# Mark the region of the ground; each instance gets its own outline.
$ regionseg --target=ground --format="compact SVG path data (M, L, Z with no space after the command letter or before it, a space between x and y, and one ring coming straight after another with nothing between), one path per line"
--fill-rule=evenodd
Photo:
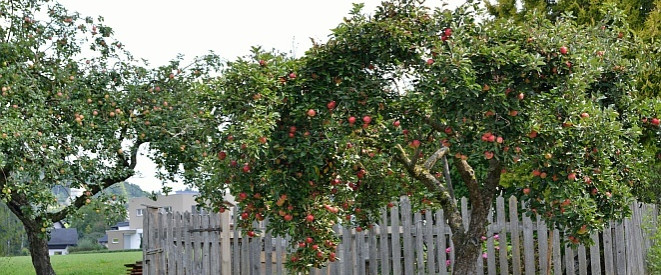
M76 254L51 256L51 260L55 272L59 275L109 275L126 274L126 268L123 264L134 263L142 259L142 251L133 251L131 252L103 253L85 254ZM35 272L29 256L22 256L20 257L0 257L0 270L7 275L33 275Z

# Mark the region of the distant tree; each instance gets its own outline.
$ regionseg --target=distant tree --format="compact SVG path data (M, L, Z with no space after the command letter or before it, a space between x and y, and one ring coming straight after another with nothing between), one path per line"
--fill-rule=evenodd
M27 242L25 231L20 221L9 209L3 202L0 202L0 256L9 256L20 255Z
M74 214L82 206L91 204L93 200L112 201L112 195L94 196L113 185L124 181L135 173L138 148L149 147L149 157L157 164L162 180L169 180L182 177L190 181L203 177L194 171L202 158L205 144L196 139L205 115L198 107L195 98L194 86L216 68L219 59L212 55L198 59L188 66L182 66L180 58L155 70L147 69L124 50L124 46L113 38L113 30L103 23L103 18L84 17L55 2L46 0L0 1L0 197L23 224L26 231L33 264L38 275L54 275L47 249L47 229L54 223ZM61 208L53 191L56 186L84 189L83 195L74 198L70 205Z

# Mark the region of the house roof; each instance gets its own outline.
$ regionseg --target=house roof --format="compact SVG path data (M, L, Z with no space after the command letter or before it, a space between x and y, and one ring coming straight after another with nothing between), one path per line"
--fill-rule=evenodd
M129 226L129 222L127 221L122 221L124 222L119 222L116 224L112 226L111 225L111 229L117 230L120 227L127 227Z
M107 243L108 241L108 236L107 234L102 237L97 239L98 242L101 243Z
M77 245L78 240L78 236L77 229L73 228L56 228L51 230L50 235L50 239L48 242L48 246L65 245Z

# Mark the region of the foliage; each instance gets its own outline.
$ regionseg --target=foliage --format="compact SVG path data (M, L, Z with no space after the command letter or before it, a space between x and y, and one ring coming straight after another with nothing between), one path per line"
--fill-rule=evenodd
M21 223L16 217L8 208L4 203L0 202L0 255L5 256L10 256L21 255L21 251L25 246L26 241L25 232Z
M659 127L652 119L661 115L661 102L631 97L637 90L632 80L638 69L630 54L634 46L619 34L623 27L617 17L605 17L605 28L580 26L561 18L554 23L531 15L523 27L504 20L477 22L472 1L452 12L431 11L413 1L385 1L370 18L363 14L359 4L325 44L316 44L303 58L293 59L255 49L252 56L229 62L220 80L208 90L209 107L221 128L211 137L218 153L207 161L211 181L200 187L204 201L217 210L225 209L221 194L228 187L241 205L240 224L249 236L254 235L253 221L271 217L268 230L293 236L294 251L288 265L297 270L335 260L336 239L331 226L338 222L361 229L369 226L378 210L401 195L408 195L418 202L442 207L453 230L458 261L472 265L480 247L471 241L485 234L484 223L494 195L503 189L499 186L501 174L511 170L531 175L527 181L511 181L516 196L530 200L532 212L542 214L549 224L567 228L572 243L590 242L589 233L601 228L606 220L624 217L633 187L646 184L650 156L638 142L642 132L658 131ZM465 232L456 205L453 185L466 187L473 207L469 229ZM449 183L450 172L460 176L461 183ZM455 272L468 272L463 267L455 265Z
M86 253L52 256L53 266L57 274L68 275L109 275L126 274L126 268L123 264L134 263L142 259L142 251L134 251L130 252L108 253L96 253L92 254ZM35 273L31 265L29 256L23 256L21 257L16 257L0 258L0 270L3 270L3 274L12 275L34 275Z
M218 58L213 55L198 58L189 65L182 65L180 57L166 66L152 70L145 68L124 50L124 46L114 38L112 29L103 23L103 18L85 17L70 11L58 3L46 0L0 1L0 173L0 197L24 224L29 238L39 235L45 239L46 229L53 223L73 214L79 208L94 201L112 202L113 195L107 194L96 195L114 184L124 181L135 173L138 147L150 148L150 157L157 165L162 179L166 181L185 174L186 181L191 182L202 178L195 170L204 150L196 132L204 122L196 107L194 83L207 79L209 72L217 69ZM61 209L56 196L52 191L56 187L84 189L83 195L74 198L71 204ZM44 250L45 243L41 242L40 250ZM50 270L38 270L49 275ZM30 240L36 246L37 240Z
M646 262L649 274L661 274L661 230L658 230L658 226L661 221L661 218L657 216L650 219L646 219L644 222L644 228L647 233L651 236L651 245L647 252ZM646 217L649 218L649 216Z
M79 239L77 246L73 247L69 247L69 252L94 251L102 250L104 249L108 250L107 249L106 247L98 243L97 239L92 237L87 237L89 238L85 238Z

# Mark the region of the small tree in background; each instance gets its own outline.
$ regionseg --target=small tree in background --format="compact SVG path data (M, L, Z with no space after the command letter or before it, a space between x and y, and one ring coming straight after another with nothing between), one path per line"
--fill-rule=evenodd
M529 202L529 214L538 213L550 224L565 229L571 243L590 242L589 233L602 229L606 222L626 216L632 188L646 183L651 156L639 142L642 131L659 131L658 118L661 113L661 102L635 97L636 60L629 59L633 47L627 39L618 35L623 30L616 17L605 18L604 27L585 27L560 19L553 23L544 18L530 16L525 27L503 20L477 22L472 1L452 12L428 9L414 1L385 1L371 17L361 13L361 5L356 5L349 18L335 28L331 37L325 44L317 44L298 60L256 50L253 56L229 62L220 80L209 88L205 102L213 103L211 113L222 127L211 137L217 153L206 162L211 181L199 187L203 197L216 211L226 209L221 194L228 187L241 206L240 225L249 237L258 234L251 224L269 217L269 229L278 235L291 234L293 249L288 265L296 271L334 261L338 240L331 228L337 222L364 229L374 222L380 209L405 194L415 202L431 204L444 210L456 250L455 274L473 274L475 261L480 251L479 237L486 233L486 219L495 197L502 191L500 177L510 171L525 173L529 180L512 182L515 195ZM465 187L472 206L468 229L464 228L453 191L457 185ZM450 182L453 175L462 181Z
M55 222L75 213L77 209L96 200L107 202L113 201L113 195L93 196L116 183L124 181L135 173L139 148L150 149L149 157L156 162L163 179L173 179L186 173L186 181L192 181L201 177L193 172L205 149L196 132L204 121L194 99L193 80L204 80L209 70L216 69L217 58L211 56L200 59L188 67L181 67L179 59L155 70L148 70L138 64L124 49L123 45L112 37L112 29L103 24L102 18L96 19L68 11L58 3L42 0L0 1L0 197L21 221L26 230L33 264L37 274L54 274L48 255L47 240L48 228ZM71 205L61 208L53 191L56 187L84 189L83 195L73 198ZM99 204L99 211L109 212L116 211L117 207Z

